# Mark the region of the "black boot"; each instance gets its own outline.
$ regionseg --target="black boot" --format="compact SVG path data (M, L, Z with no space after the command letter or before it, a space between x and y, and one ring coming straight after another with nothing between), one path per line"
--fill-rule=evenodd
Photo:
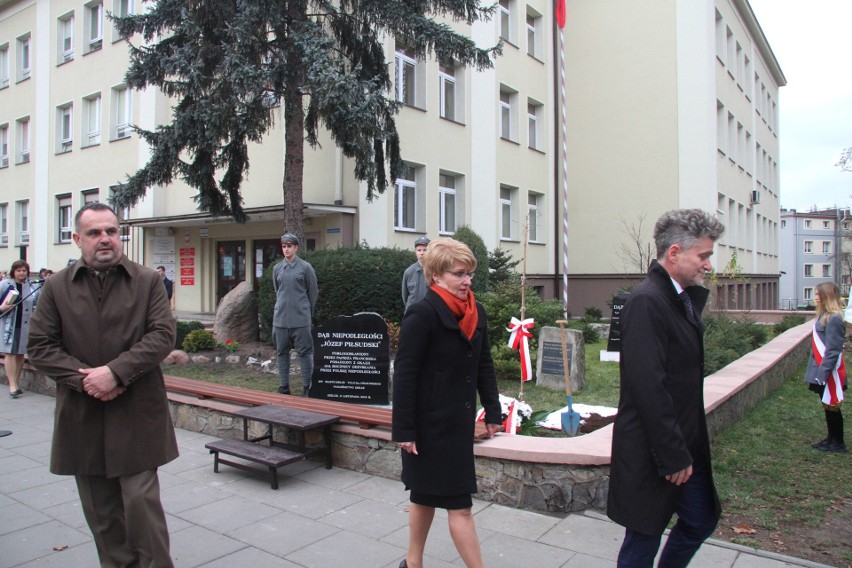
M844 442L843 421L842 414L839 408L835 410L827 408L825 410L826 418L829 434L827 443L817 446L817 449L821 451L842 453L848 451Z

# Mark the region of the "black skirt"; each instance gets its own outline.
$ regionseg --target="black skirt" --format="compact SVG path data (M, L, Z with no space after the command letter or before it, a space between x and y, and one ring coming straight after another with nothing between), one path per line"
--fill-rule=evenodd
M454 495L450 496L430 495L411 490L410 493L410 501L416 504L433 508L440 508L449 510L468 509L472 507L472 498L470 494Z

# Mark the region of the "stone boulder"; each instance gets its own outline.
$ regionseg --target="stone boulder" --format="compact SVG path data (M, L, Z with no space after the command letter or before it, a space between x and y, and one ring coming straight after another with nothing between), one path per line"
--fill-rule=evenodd
M241 343L258 341L259 335L257 300L252 286L246 282L241 282L238 286L224 296L217 308L213 332L218 342L223 342L230 339Z
M189 363L190 359L187 353L181 350L174 350L164 359L163 363L166 365L184 365Z

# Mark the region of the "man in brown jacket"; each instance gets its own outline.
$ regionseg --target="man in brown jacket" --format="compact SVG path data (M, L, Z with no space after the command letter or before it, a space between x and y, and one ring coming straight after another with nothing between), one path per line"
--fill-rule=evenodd
M61 475L75 475L85 517L93 534L102 566L172 567L165 515L160 501L157 468L178 456L160 364L175 344L175 323L159 274L132 261L123 254L117 215L104 203L88 203L76 214L73 239L81 250L81 258L46 281L31 325L28 352L31 363L56 382L56 406L50 472Z

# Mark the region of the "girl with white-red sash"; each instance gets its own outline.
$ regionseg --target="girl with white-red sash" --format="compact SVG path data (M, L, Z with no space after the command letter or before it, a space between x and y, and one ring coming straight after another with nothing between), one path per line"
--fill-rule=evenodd
M843 430L843 421L841 408L847 383L843 347L846 330L840 300L840 294L836 284L829 282L818 284L815 290L814 299L817 309L817 316L814 322L811 340L811 353L804 378L810 389L820 395L824 410L828 434L825 439L811 445L816 449L827 452L846 452Z

